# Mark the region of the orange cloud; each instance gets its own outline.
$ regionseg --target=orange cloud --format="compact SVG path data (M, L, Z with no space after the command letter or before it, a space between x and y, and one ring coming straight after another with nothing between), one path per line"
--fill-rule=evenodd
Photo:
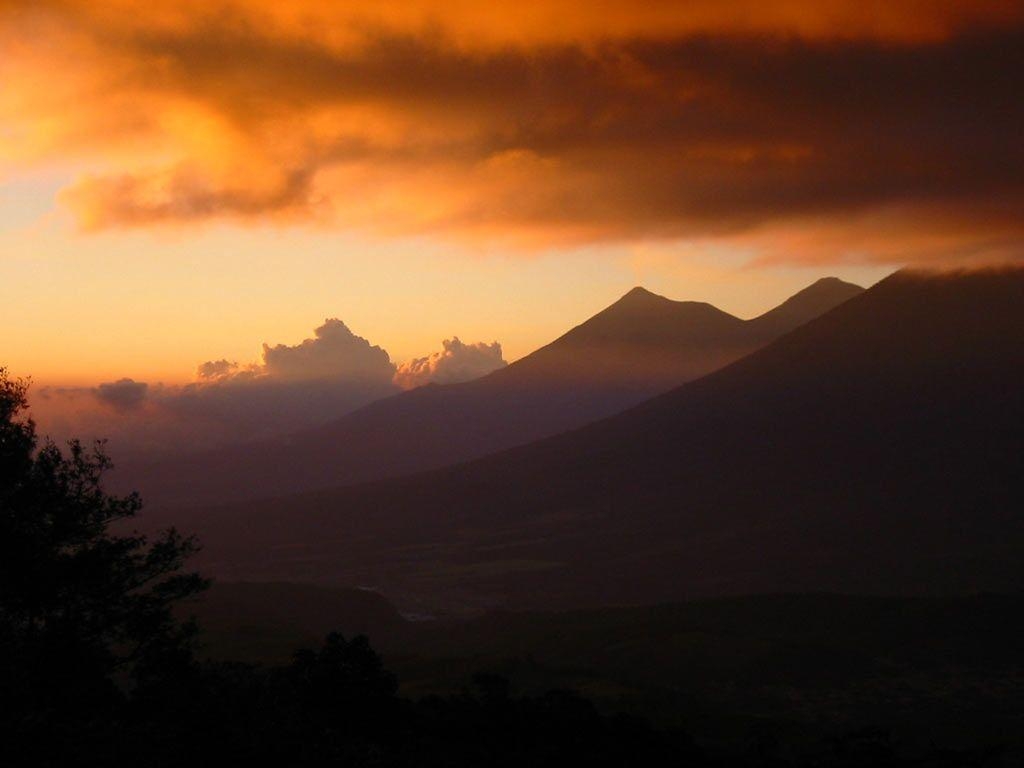
M1024 198L1024 111L1015 77L1024 67L1024 3L912 2L876 5L862 2L696 3L521 2L512 13L469 2L386 4L183 2L142 10L130 3L51 2L0 5L0 41L11 54L1 63L0 130L11 138L0 164L69 162L89 170L60 196L84 229L195 224L210 220L301 222L382 233L437 233L452 238L498 240L531 247L614 239L775 237L769 258L834 257L836 240L854 238L867 258L906 260L923 247L944 252L1016 252L1022 240L1019 210Z
M422 358L416 358L397 367L394 378L395 384L404 389L410 389L432 383L445 384L469 381L483 376L507 365L503 357L500 342L486 343L482 342L467 344L456 337L442 341L443 350Z
M101 4L86 0L35 0L32 4L6 0L0 6L8 15L33 18L49 15L69 19L82 26L134 31L141 29L179 34L227 20L283 37L310 39L336 47L357 45L365 29L386 30L403 35L442 34L465 48L493 48L516 44L528 46L644 38L661 39L710 34L779 34L809 38L914 41L943 39L963 30L1002 26L1020 21L1024 14L1020 4L1003 0L903 0L897 4L851 0L726 0L690 0L683 6L676 0L648 0L642 4L625 0L521 0L512 6L480 3L475 0L414 0L387 4L369 0L350 0L344 3L325 3L318 0L292 0L289 4L265 0L177 0L173 3L146 5L134 0L107 0Z

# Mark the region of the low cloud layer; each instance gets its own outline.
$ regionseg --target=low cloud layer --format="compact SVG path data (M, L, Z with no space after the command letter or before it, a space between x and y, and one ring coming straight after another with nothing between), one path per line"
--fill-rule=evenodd
M568 243L655 238L724 238L776 245L773 258L821 260L848 256L893 261L1015 256L1024 245L1024 143L1024 106L1016 74L1024 69L1024 4L949 0L881 5L841 0L782 3L582 3L568 0L517 3L514 10L420 0L386 12L376 3L272 3L184 2L162 12L124 0L115 3L46 2L0 5L0 42L5 48L0 118L12 162L52 165L65 159L91 169L61 195L84 229L193 225L217 219L266 224L303 222L389 234L426 233L460 239L496 239L532 248Z
M502 349L499 342L467 344L455 337L443 341L443 350L426 357L418 358L399 366L394 378L396 384L403 389L409 389L431 383L441 384L462 382L478 378L507 365L502 356Z
M114 382L102 383L97 387L95 393L98 400L118 410L128 410L139 407L143 402L147 393L148 385L143 382L137 382L130 378L123 378Z
M313 336L295 344L264 344L261 361L243 364L223 358L200 363L193 383L171 386L124 378L92 387L42 388L32 393L33 410L43 432L61 441L75 436L88 440L107 437L114 459L194 451L213 446L290 434L337 418L375 400L430 381L448 383L476 378L504 365L500 344L465 344L456 338L443 342L444 350L397 367L384 349L355 334L340 319L330 318L315 330Z
M393 381L396 368L385 351L351 332L339 319L328 319L307 339L295 345L264 343L261 361L242 365L226 359L207 361L197 367L195 383L175 386L153 385L126 378L89 388L48 388L36 392L35 409L44 430L57 437L109 438L114 455L149 454L195 450L214 445L240 442L293 432L333 419L363 405L399 391Z

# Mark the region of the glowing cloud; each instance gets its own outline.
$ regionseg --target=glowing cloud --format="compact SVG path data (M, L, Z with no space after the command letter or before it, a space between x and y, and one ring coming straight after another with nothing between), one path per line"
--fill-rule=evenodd
M445 384L473 380L507 365L502 356L501 346L498 342L467 344L454 337L443 341L443 351L412 360L398 367L394 380L396 384L404 389L409 389L429 383Z
M342 379L352 381L386 383L394 375L394 367L386 351L377 346L371 346L367 340L352 333L342 321L332 317L315 330L315 338L307 339L298 345L291 346L279 344L275 346L263 345L263 370L267 376L289 380Z
M201 364L197 367L196 375L198 380L218 380L232 375L236 373L238 369L238 363L224 359L213 361L208 361Z
M385 350L352 333L340 319L329 319L314 331L314 336L297 344L263 345L263 361L242 366L226 359L208 361L197 366L196 382L180 386L155 385L124 378L92 388L45 388L40 391L35 413L44 431L57 439L80 435L86 438L108 437L119 452L127 454L171 452L192 449L199 445L223 444L287 433L330 420L365 404L400 391L392 381L396 370Z
M568 243L661 238L746 238L763 242L812 223L816 241L788 258L834 258L844 254L830 244L855 234L868 249L861 258L925 258L918 233L940 227L943 253L1017 253L1024 242L1024 147L1019 139L1024 117L1016 74L1024 68L1024 4L954 0L876 4L838 0L796 2L594 3L525 1L506 11L487 4L422 0L394 7L373 3L186 1L159 9L122 0L107 3L43 2L0 4L0 73L1 166L68 162L88 170L60 196L84 230L191 225L220 220L259 224L306 223L384 235L415 233L539 248ZM883 235L889 252L874 247Z

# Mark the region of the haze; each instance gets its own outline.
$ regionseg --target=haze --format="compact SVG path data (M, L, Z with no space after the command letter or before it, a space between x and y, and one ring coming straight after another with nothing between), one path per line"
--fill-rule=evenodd
M1024 762L1024 102L1024 0L411 0L397 3L363 0L0 0L0 713L4 766L439 767L1019 768Z
M439 351L444 338L501 343L508 361L521 357L638 284L665 296L704 299L744 318L762 313L826 272L866 286L904 263L1007 259L1020 243L1020 106L1013 74L1021 68L1018 3L903 3L898 10L848 2L764 4L635 4L517 3L514 13L465 3L416 3L385 11L372 4L180 3L146 14L120 2L5 2L0 9L0 250L4 266L0 304L18 327L3 337L6 364L44 384L90 386L123 378L181 384L206 360L257 361L261 343L298 343L327 317L338 317L401 363Z

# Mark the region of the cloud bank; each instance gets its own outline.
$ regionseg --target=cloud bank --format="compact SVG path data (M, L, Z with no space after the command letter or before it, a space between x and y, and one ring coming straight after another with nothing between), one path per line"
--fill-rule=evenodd
M180 2L165 10L131 3L42 2L0 4L0 43L5 49L0 117L10 153L0 163L74 162L90 169L60 197L85 229L194 225L215 220L268 224L301 222L380 233L495 240L525 247L649 238L712 238L771 245L776 259L871 258L890 261L1015 256L1023 244L1024 110L1016 74L1024 69L1024 2L945 1L880 4L833 0L787 2L603 3L525 1L507 11L476 3L413 2L392 8L373 3Z
M498 342L467 344L454 337L443 341L443 350L426 357L417 358L398 367L394 378L395 384L404 389L410 389L429 383L441 384L462 382L478 378L506 366L507 362L503 359L501 346Z
M263 372L266 376L295 381L320 379L356 381L375 383L389 382L394 374L394 367L387 353L378 346L373 346L366 340L353 334L342 321L332 317L315 330L315 337L295 346L290 346L279 344L275 346L263 345Z
M200 363L193 383L172 386L142 382L125 378L91 387L43 388L33 393L33 412L42 432L60 441L71 438L108 439L114 458L162 455L285 435L328 422L373 401L428 382L451 383L475 378L505 365L499 343L464 344L457 337L443 342L444 350L397 367L384 349L353 333L340 319L329 318L315 330L313 336L295 344L264 344L259 362L243 364L223 358Z
M130 378L123 378L113 382L99 384L95 391L96 399L118 410L128 410L139 407L145 398L149 386L143 382L137 382Z
M237 372L239 367L237 362L229 361L225 359L203 362L197 367L196 376L199 381L215 381L232 375Z
M314 331L314 336L294 345L264 345L261 361L244 365L225 359L206 361L197 367L195 382L181 386L152 385L126 378L89 388L42 388L33 408L43 430L62 440L76 435L88 439L108 437L116 456L187 451L220 444L243 442L292 432L331 420L365 404L399 391L393 380L396 368L385 351L351 332L339 319L329 319Z

